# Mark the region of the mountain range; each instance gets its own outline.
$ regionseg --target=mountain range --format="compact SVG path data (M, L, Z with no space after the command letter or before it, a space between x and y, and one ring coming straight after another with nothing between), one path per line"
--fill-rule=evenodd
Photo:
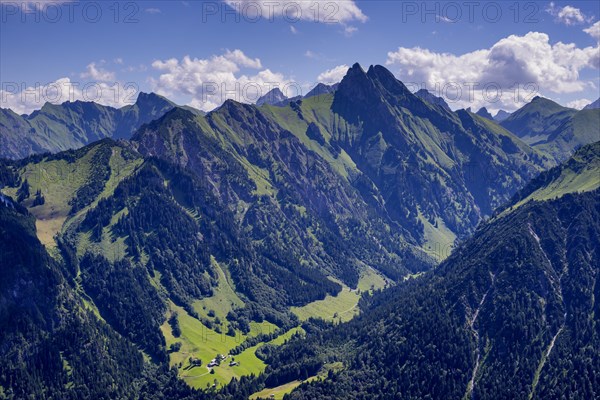
M581 395L595 395L595 380L580 371L593 369L597 339L594 298L598 243L598 146L594 126L599 110L571 110L539 97L500 123L467 110L451 111L444 101L422 91L414 94L383 67L353 65L338 85L320 85L303 98L288 99L276 91L254 106L229 100L209 113L179 106L155 94L141 94L134 105L118 109L80 102L50 105L25 117L3 109L1 118L4 161L0 159L0 241L4 282L0 287L0 358L0 394L16 397L246 398L262 389L306 381L291 398L421 398L432 392L435 398L551 396L569 392L557 370L580 374ZM579 351L580 345L593 347L588 353ZM566 360L555 365L555 353Z
M289 98L278 88L274 88L261 97L256 102L257 106L267 105L278 106L287 106L289 103L308 98L320 95L333 93L336 91L339 84L327 85L319 82L315 87L310 90L305 96L299 95Z
M575 149L587 144L600 140L600 113L597 108L578 110L561 106L551 100L536 96L532 101L499 123L505 128L516 134L521 139L533 147L551 156L560 163L569 157Z
M60 105L47 103L40 109L29 115L19 115L8 109L0 109L0 158L19 159L33 154L52 153L72 149L76 149L103 138L128 139L143 125L159 118L178 105L157 94L140 93L135 103L118 109L91 102L66 102ZM550 100L538 96L513 114L501 110L493 117L484 106L476 114L489 120L497 122L531 146L552 159L554 163L561 162L568 158L577 148L600 139L596 127L600 119L598 111L598 100L588 105L581 111L561 106ZM276 87L257 100L258 107L266 105L284 107L301 100L336 92L340 84L328 85L319 83L304 96L287 97ZM435 96L424 88L413 94L429 104L439 106L452 113L450 108L443 98ZM186 106L180 107L198 115L205 115L202 111Z
M160 117L176 105L164 98L155 94L140 93L135 103L118 109L91 102L84 102L80 101L68 102L58 105L47 103L40 109L29 115L19 115L8 109L0 109L0 157L15 159L23 158L33 154L38 154L47 152L54 153L61 151L78 148L104 138L127 139L142 125Z

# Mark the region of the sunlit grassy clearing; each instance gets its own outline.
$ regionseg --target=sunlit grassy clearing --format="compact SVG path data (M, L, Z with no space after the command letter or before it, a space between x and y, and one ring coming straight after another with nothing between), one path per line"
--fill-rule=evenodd
M361 295L360 291L383 288L385 285L385 280L379 275L375 273L372 269L368 268L363 271L358 286L358 290L352 290L344 285L342 291L336 296L332 296L328 295L325 299L313 302L301 307L292 307L291 310L300 320L305 321L312 317L319 318L330 321L343 322L349 321L359 313L358 304Z

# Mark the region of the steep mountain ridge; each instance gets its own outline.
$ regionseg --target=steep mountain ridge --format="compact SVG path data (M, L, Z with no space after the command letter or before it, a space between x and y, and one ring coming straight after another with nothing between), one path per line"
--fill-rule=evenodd
M512 210L530 201L537 201L550 200L571 193L579 193L593 191L600 188L600 142L596 142L582 147L568 160L560 165L542 173L529 182L527 186L516 193L509 203L497 209L496 214L504 211L508 209Z
M600 108L600 98L595 101L589 104L584 107L584 110L591 109L596 109Z
M217 199L223 212L229 213L240 231L232 231L233 238L246 234L256 252L271 259L278 268L313 271L334 277L350 287L356 287L362 270L371 267L392 280L427 268L433 263L418 247L424 248L433 258L443 259L448 253L439 248L452 246L456 237L465 237L483 217L522 186L524 181L538 172L546 163L535 151L495 124L465 112L453 113L424 101L414 95L385 68L374 65L366 72L356 63L335 91L292 102L284 107L242 105L230 100L213 112L203 115L177 107L139 129L129 144L141 157L109 143L93 156L84 151L74 156L93 183L78 187L80 180L73 181L71 197L54 199L49 193L42 193L49 205L58 206L61 200L72 206L53 212L50 218L42 212L40 226L47 227L46 242L52 246L52 237L65 228L82 223L82 210L99 206L101 198L113 197L117 186L111 163L115 153L122 154L116 162L127 173L121 180L140 173L138 169L148 158L156 157L191 172L202 184L203 191ZM293 300L284 294L270 297L283 305L301 305L337 291L334 286L315 296ZM123 113L136 113L138 109L150 109L152 96L139 96L139 105L125 109ZM76 103L55 108L64 113L93 105ZM103 219L87 227L97 226L96 238L100 240L107 221ZM32 169L46 170L43 159L32 159ZM25 197L25 204L35 210L38 198ZM134 255L143 251L134 242L128 251ZM92 107L90 121L96 121L99 110ZM40 181L32 190L44 190L44 182ZM121 209L106 210L115 218ZM111 186L111 192L103 191L102 184ZM294 254L293 261L286 254Z
M441 97L436 96L429 92L429 91L425 89L421 89L416 92L415 93L416 96L432 104L441 106L447 110L447 111L451 111L450 107L448 105L445 100Z
M285 170L295 170L304 163L310 171L314 162L301 155L305 146L327 162L334 170L316 174L314 180L335 171L358 190L364 202L382 213L402 230L408 241L427 247L452 244L455 236L466 236L479 220L508 198L530 178L551 164L509 132L496 125L465 117L424 101L414 95L385 68L374 65L365 73L359 65L354 65L333 94L325 94L290 102L286 105L256 107L227 100L221 107L202 118L186 118L185 127L178 135L168 137L151 135L147 139L138 133L134 139L143 154L159 156L202 174L223 156L210 155L198 144L211 138L217 141L208 147L214 149L225 144L228 154L249 169L256 185L273 194L275 190L273 179L278 173L273 165L283 163ZM326 194L316 198L305 191L316 183L305 182L296 187L314 207L323 207L315 202L328 202ZM272 144L288 142L293 135L299 140L295 148L282 148ZM465 195L466 204L460 204L457 199ZM263 158L274 150L280 154ZM345 193L335 199L353 197ZM229 195L240 196L233 191L226 191ZM430 198L439 198L439 202L431 202ZM331 209L336 205L331 203L325 207Z
M433 225L439 217L449 229L459 236L465 235L473 224L502 202L503 190L514 190L539 171L545 160L505 130L500 136L487 125L425 102L415 96L384 67L372 67L366 73L356 64L340 84L332 106L332 111L354 125L355 136L350 137L347 132L336 133L336 141L353 159L359 167L376 185L382 194L389 213L406 226L416 226L415 216L421 212ZM479 179L478 184L487 195L475 202L465 185L471 184L468 179ZM496 194L497 187L493 176L511 176L506 187ZM487 172L487 177L474 176L473 167ZM419 188L430 193L406 193L406 188ZM494 163L494 158L503 160L498 164ZM457 204L457 197L466 199ZM439 203L429 201L433 199L440 199ZM523 164L519 168L513 164Z
M373 245L382 245L383 236L375 232L381 229L387 232L385 217L376 216L377 211L369 208L326 162L310 151L293 135L268 119L255 107L229 101L220 108L204 117L196 117L174 110L156 123L142 128L132 140L142 154L159 157L187 168L210 181L215 194L237 214L236 219L249 228L251 236L270 237L269 247L285 250L273 234L277 231L272 224L276 221L289 227L283 229L298 239L288 241L284 247L294 248L315 266L326 269L350 285L356 285L357 275L349 270L333 272L345 264L347 269L354 265L351 247L345 255L338 253L339 260L319 258L316 254L327 254L347 240L359 240L358 233L351 233L350 225L359 224L352 229L367 229L377 238ZM338 243L333 247L305 252L301 243L310 243L302 225L311 220L301 223L293 208L306 210L308 214L320 220L320 228L314 227L319 242L335 239ZM395 277L394 267L386 262L376 267ZM401 241L394 245L390 244L392 253L403 253ZM396 235L407 236L395 226ZM365 222L375 217L370 224Z

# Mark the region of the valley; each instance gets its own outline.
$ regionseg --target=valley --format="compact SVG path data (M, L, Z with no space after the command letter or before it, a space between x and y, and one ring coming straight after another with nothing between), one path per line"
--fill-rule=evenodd
M423 93L415 95L385 67L353 65L338 85L305 97L257 106L228 100L211 112L199 113L153 94L141 94L135 106L144 117L127 118L128 109L106 109L93 104L52 105L25 119L30 124L52 111L55 134L81 120L76 111L90 108L126 119L127 136L112 117L102 138L51 146L52 152L0 160L3 267L8 278L0 293L4 302L2 342L19 350L2 354L11 361L1 371L0 389L11 386L12 393L51 393L56 397L97 391L101 398L130 394L147 399L154 390L169 398L259 399L368 398L424 398L494 398L513 389L532 398L568 392L558 370L576 371L572 361L596 369L579 345L596 347L596 290L597 227L594 222L600 185L599 147L588 125L572 121L578 113L537 98L499 124L467 110L452 110ZM85 372L94 357L104 383L128 367L129 373L112 380L110 395ZM38 364L50 368L58 363L63 367L53 372L51 386L31 368ZM49 340L71 330L87 342ZM537 110L545 107L553 124L539 128ZM573 125L583 129L577 142L557 139L571 136ZM526 354L521 377L514 368L520 354ZM43 301L32 294L44 284ZM88 354L91 339L102 348ZM594 378L581 377L579 382L587 388ZM592 124L598 110L586 110ZM577 326L585 326L585 337L577 336ZM523 220L534 233L523 232ZM574 288L585 287L581 298Z
M0 0L0 400L600 400L600 4L597 0L489 1L245 0L163 1Z

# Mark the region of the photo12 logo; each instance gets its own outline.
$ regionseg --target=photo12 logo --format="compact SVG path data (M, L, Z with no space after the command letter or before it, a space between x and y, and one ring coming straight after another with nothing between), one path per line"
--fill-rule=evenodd
M432 84L428 84L424 82L405 82L405 86L413 93L423 89L438 97L443 98L448 104L465 103L469 103L479 99L491 104L510 100L517 104L531 101L535 96L539 94L539 85L534 82L521 83L517 82L508 85L497 82L437 82Z
M489 1L485 2L475 1L451 1L447 2L433 1L402 1L401 22L406 23L412 21L418 21L424 23L436 22L437 23L455 23L460 22L477 23L481 22L488 23L511 22L518 23L527 23L534 24L540 22L539 14L540 8L539 4L531 1L525 2L512 1L502 2Z
M55 23L64 22L73 23L82 21L88 23L98 23L105 20L115 23L133 24L139 22L140 8L137 2L127 1L123 2L111 1L104 2L92 1L79 2L75 1L28 1L16 2L1 0L0 5L0 20L4 23L14 22L27 23Z
M100 102L104 104L131 104L135 102L139 91L139 87L137 83L133 82L122 83L118 82L111 83L85 82L76 82L68 80L62 80L45 84L37 82L32 85L25 82L2 82L0 89L0 105L4 106L11 103L16 102L24 104L37 104L41 106L46 103L60 104L68 101L73 102L78 100L88 102Z
M303 89L302 85L296 82L286 82L282 83L274 82L251 82L242 83L238 82L227 83L221 82L204 82L201 86L201 99L202 103L216 102L221 103L227 100L233 100L237 102L250 104L255 103L262 98L268 103L272 103L277 100L272 91L277 88L285 98L280 100L290 99L303 96Z
M202 22L205 23L215 19L223 23L230 22L241 23L239 22L255 23L262 19L273 23L277 19L282 19L290 23L295 23L302 20L307 21L336 24L340 22L338 15L340 8L339 1L319 1L313 0L301 1L274 1L266 0L262 1L242 0L227 0L223 1L202 1Z

